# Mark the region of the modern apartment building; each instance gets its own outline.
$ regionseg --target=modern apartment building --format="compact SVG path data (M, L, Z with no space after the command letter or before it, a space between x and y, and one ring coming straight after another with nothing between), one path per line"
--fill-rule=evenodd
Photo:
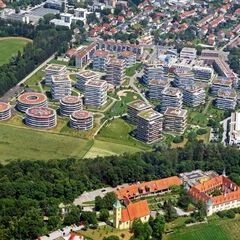
M48 65L45 69L45 84L49 86L51 86L52 80L52 76L55 75L65 75L66 73L66 66L58 64L52 64Z
M64 96L60 101L60 111L61 115L65 116L69 116L75 111L76 111L82 110L83 105L82 101L82 97L80 96Z
M166 70L163 65L163 62L159 61L153 61L155 62L147 63L144 66L144 72L143 79L144 83L148 84L150 80L154 79L155 80L165 80L166 78Z
M65 75L54 75L52 76L51 93L52 99L57 100L59 100L65 96L70 96L71 94L72 88L71 84L71 80L67 74L63 74Z
M102 107L106 102L107 100L107 90L108 86L106 81L98 80L88 80L85 85L85 93L84 97L85 101L84 102L86 106L92 106L98 108Z
M216 97L215 103L216 107L220 109L233 110L235 109L237 102L237 94L235 90L233 89L220 89L218 92L217 99Z
M10 118L11 118L11 108L10 104L4 102L0 102L0 121L6 120Z
M169 81L167 80L156 80L152 79L154 80L150 80L148 85L149 93L149 98L151 99L160 100L162 95L162 91L166 88L170 86Z
M85 91L85 83L89 80L97 80L99 79L99 75L96 73L92 71L86 70L84 71L82 71L76 74L76 81L77 79L76 88L79 89L81 91Z
M144 101L140 100L136 100L134 101L129 103L128 106L128 118L131 123L136 124L138 123L138 115L140 112L151 108L151 106L150 105L145 103Z
M122 86L121 85L124 80L125 74L125 64L124 60L114 59L113 58L109 60L106 65L106 80L110 83L116 87Z
M240 143L240 113L238 112L233 112L231 115L230 125L229 138L229 144L232 145L239 145Z
M93 127L93 114L91 112L80 110L81 111L76 111L71 114L70 117L70 127L75 129L80 130L86 131L92 129Z
M195 59L197 56L197 50L194 48L185 47L181 50L180 54L180 58Z
M213 79L211 87L211 94L215 96L217 96L219 90L222 89L227 90L232 88L232 81L227 79L220 78L216 78L214 79Z
M182 108L183 96L182 91L180 89L172 87L167 87L169 88L165 88L162 92L161 103L161 112L164 113L168 107L175 107L180 109Z
M46 128L46 129L55 127L57 124L57 120L56 111L53 109L46 107L31 107L33 108L28 108L26 111L25 121L26 125L28 125L35 128Z
M206 94L205 89L198 84L194 84L194 85L187 86L183 91L183 100L184 104L185 104L192 107L196 107L200 105L205 103Z
M211 81L212 78L214 74L214 70L210 67L204 66L206 67L198 66L194 66L193 65L192 70L194 74L195 81L200 81L207 82Z
M188 86L193 85L194 83L195 78L194 77L194 73L191 71L186 70L182 70L178 69L180 70L175 70L174 72L174 76L173 85L176 87L184 89Z
M152 109L148 109L143 111L138 114L137 134L137 138L140 140L145 142L146 143L152 143L160 139L161 139L162 134L163 116L161 113L157 112Z
M136 62L136 54L132 53L134 52L129 51L125 51L118 54L118 59L124 60L125 64L126 69L127 68L133 66Z
M93 60L93 70L96 71L105 71L106 69L106 63L108 62L110 55L111 54L107 51L101 50L97 50L94 55Z
M165 131L178 133L182 134L185 130L187 125L187 110L174 107L168 107L164 113L164 117L163 128Z

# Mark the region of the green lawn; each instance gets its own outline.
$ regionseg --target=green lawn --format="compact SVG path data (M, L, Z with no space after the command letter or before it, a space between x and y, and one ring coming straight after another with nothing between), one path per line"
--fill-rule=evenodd
M8 63L11 58L12 57L17 54L18 51L22 51L23 49L30 40L22 38L0 38L0 65L2 65Z
M117 155L125 153L135 153L141 151L139 148L130 146L128 145L110 142L111 141L106 141L94 140L94 144L84 157L85 158L93 158L99 156L106 156Z
M112 120L110 123L108 123L102 128L98 134L96 139L104 141L106 141L123 144L123 145L127 145L135 147L138 147L142 149L147 149L148 147L140 142L131 137L130 134L133 130L135 128L134 126L129 124L124 120L120 118Z
M133 66L126 69L126 76L130 76L129 77L133 76L136 72L137 70L141 69L142 65L142 63L137 63L133 65Z
M174 233L167 235L165 235L163 239L166 240L213 240L211 239L218 240L239 240L239 236L240 220L238 216L236 219L220 219L218 218L214 220L210 220L208 224L202 224L189 227L182 226L182 227L176 229Z
M66 136L47 132L43 132L28 128L13 127L8 125L0 124L0 162L3 163L14 159L27 160L37 160L62 159L70 157L76 157L81 158L89 149L91 147L92 141L89 141L69 136Z
M202 113L198 112L189 112L188 121L189 124L198 125L203 127L207 126L208 121L208 117Z
M45 67L44 67L38 71L31 77L25 82L25 85L31 86L29 87L36 85L34 86L38 85L38 82L40 82L44 76L44 71L43 71Z
M121 96L121 101L116 101L116 102L106 114L106 118L110 118L114 116L119 116L127 112L127 105L128 103L137 99L141 99L141 97L137 94L133 92L125 92L125 96Z

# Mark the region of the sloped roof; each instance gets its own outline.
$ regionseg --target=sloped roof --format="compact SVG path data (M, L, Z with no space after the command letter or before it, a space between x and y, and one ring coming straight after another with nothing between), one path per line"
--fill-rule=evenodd
M124 209L122 209L122 215L121 222L133 221L140 218L147 216L151 213L150 212L148 205L147 200L142 200L135 203L131 203Z
M181 185L182 183L181 179L179 177L175 176L171 177L150 181L148 182L138 183L121 188L117 189L116 192L118 199L122 200L123 199L126 197L129 198L133 198L143 194L151 192L152 193L157 192L161 190L165 190L174 185Z

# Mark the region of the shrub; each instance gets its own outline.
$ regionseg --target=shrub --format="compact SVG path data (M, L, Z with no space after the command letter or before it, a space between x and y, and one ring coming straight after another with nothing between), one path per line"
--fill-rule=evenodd
M175 144L183 142L184 138L183 136L177 136L173 139L173 143L177 143Z
M202 135L207 133L207 130L202 128L201 128L197 130L197 135Z

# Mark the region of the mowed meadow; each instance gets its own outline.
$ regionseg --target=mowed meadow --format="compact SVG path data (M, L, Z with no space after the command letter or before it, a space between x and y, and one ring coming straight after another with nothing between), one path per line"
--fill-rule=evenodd
M12 57L16 55L19 52L17 51L22 51L28 42L31 42L31 40L26 38L14 37L2 37L4 38L0 38L0 65L2 65L8 63Z
M169 234L165 235L164 236L163 240L239 240L240 238L239 234L240 224L240 215L237 215L235 219L221 219L216 216L213 216L214 220L210 219L208 223L206 224L201 224L189 227L183 226L176 228L175 229L174 233Z

